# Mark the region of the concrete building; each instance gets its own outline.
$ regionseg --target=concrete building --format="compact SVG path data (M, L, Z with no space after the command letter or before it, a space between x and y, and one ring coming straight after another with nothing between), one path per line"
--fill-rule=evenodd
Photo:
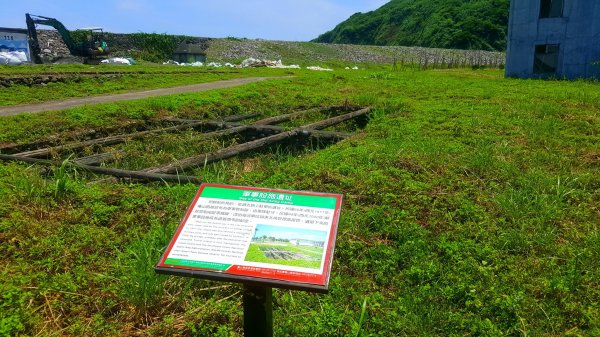
M190 63L199 62L206 63L206 56L205 52L206 46L202 44L182 43L178 47L174 52L173 59L178 62L183 63Z
M318 247L324 247L324 243L323 241L319 241L300 239L293 239L289 242L293 245L299 246Z
M510 8L508 47L505 74L510 77L535 78L556 77L573 79L578 78L595 78L600 79L600 1L596 0L512 0Z

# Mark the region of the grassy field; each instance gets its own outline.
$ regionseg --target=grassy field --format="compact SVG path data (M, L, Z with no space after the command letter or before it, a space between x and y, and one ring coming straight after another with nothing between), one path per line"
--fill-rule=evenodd
M251 243L249 247L244 261L257 262L263 263L284 265L298 267L317 269L320 269L323 248L317 247L300 247L290 244L283 244L255 243ZM269 258L265 256L264 249L274 249L287 252L300 254L308 258L287 260Z
M2 88L0 92L0 106L7 106L30 103L42 103L47 101L127 92L134 90L142 90L153 89L245 77L246 73L241 72L236 69L226 68L215 69L203 67L158 66L121 66L97 65L92 67L84 65L45 65L32 67L18 67L0 66L0 78L29 77L39 74L46 77L53 75L65 78L65 81L30 86L22 85L16 85ZM272 71L277 75L283 72Z
M164 117L213 118L258 111L267 117L303 108L347 103L374 107L365 129L347 123L336 130L355 131L357 135L326 149L279 148L200 167L187 172L210 182L339 193L345 195L328 295L274 289L274 320L276 336L600 336L600 83L588 81L549 81L505 79L499 70L417 70L374 66L356 71L337 69L332 74L293 69L293 78L256 83L237 88L86 107L32 115L0 117L0 145L21 144L38 140L71 139L86 130L151 122ZM242 336L240 285L155 275L153 269L197 189L195 185L144 184L97 182L93 175L64 166L49 168L0 161L0 336ZM121 145L119 151L132 154L155 153L157 157L118 162L127 167L147 166L153 160L177 159L188 144L204 149L228 143L228 139L201 146L186 132L144 143L134 141ZM10 87L9 92L21 102L47 100L46 88ZM93 82L62 84L60 98L95 92ZM143 85L109 78L105 86L122 90ZM249 68L235 76L274 75L279 71ZM25 69L53 71L52 67L1 69L4 74ZM144 87L161 87L162 75L156 75ZM195 81L213 80L215 75L199 72ZM3 98L0 105L16 104Z

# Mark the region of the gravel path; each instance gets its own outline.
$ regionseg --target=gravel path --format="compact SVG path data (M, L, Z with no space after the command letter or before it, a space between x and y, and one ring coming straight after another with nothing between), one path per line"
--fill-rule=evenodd
M71 99L62 101L47 102L39 104L22 105L5 107L0 107L0 116L8 116L17 115L23 113L35 113L47 111L63 110L69 108L93 104L115 102L153 97L184 93L197 92L235 87L250 83L273 79L284 78L286 77L251 77L197 84L166 88L131 92L127 93Z

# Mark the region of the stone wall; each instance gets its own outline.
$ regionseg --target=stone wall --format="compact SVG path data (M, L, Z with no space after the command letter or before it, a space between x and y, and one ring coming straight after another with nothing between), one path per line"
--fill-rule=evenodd
M54 74L28 75L18 75L10 76L0 75L0 87L10 87L14 85L19 85L32 86L39 85L43 86L51 83L70 82L78 83L82 81L86 78L114 79L123 77L125 73L115 72L102 72L100 73L76 73Z
M72 56L58 31L54 30L43 30L37 30L39 44L41 52L41 56L44 63L52 63L59 62L78 63L82 62L81 58ZM136 57L143 54L143 52L149 48L153 48L153 46L145 46L140 44L133 35L128 34L106 33L104 38L108 45L111 56L132 57ZM207 49L209 44L210 38L191 37L186 41L199 46L203 49ZM174 50L168 50L166 54L172 54Z

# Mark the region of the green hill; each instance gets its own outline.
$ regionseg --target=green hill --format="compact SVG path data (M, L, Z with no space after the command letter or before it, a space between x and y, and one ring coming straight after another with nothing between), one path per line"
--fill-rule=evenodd
M392 45L415 46L461 49L474 49L504 51L506 47L506 41L509 5L509 0L393 0L376 10L366 13L357 13L338 25L332 30L318 37L314 42L359 44L374 45Z

